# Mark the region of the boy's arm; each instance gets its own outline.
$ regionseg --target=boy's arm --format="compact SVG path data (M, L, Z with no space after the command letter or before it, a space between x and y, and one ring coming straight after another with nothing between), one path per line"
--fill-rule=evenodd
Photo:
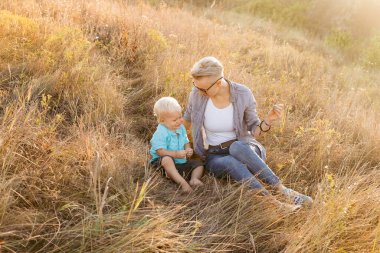
M165 148L168 148L167 141L167 135L165 131L163 132L161 127L159 126L158 126L155 132L152 137L152 138L150 142L152 146L151 150L156 152L157 155L161 157L166 156L170 156L174 158L181 158L185 156L186 155L180 156L182 155L180 151L170 151Z
M193 149L191 147L190 142L186 133L186 126L185 123L183 129L182 127L183 135L185 135L186 140L186 144L184 146L185 152L186 150L186 156L191 157L193 154ZM190 122L188 122L189 124L190 126ZM186 122L186 121L187 120L183 121Z
M184 158L186 155L186 151L184 150L170 151L163 148L161 148L156 150L157 155L161 156L170 156L174 158Z
M190 143L186 143L185 146L186 156L191 157L193 154L193 149L191 147Z

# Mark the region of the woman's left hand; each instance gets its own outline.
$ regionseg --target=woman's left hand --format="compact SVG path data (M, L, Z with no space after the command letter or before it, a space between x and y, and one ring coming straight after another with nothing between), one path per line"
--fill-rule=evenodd
M280 118L282 113L283 108L283 104L275 104L271 110L269 111L266 119L269 121L268 124L271 124L273 120L274 121Z

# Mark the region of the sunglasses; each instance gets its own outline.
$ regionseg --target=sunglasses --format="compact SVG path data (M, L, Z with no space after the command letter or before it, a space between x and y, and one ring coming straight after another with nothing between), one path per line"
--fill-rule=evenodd
M204 89L200 88L195 85L194 80L193 82L193 86L199 90L205 93L207 93L208 90L212 88L212 86L214 86L217 82L223 78L223 76L219 78L206 89Z

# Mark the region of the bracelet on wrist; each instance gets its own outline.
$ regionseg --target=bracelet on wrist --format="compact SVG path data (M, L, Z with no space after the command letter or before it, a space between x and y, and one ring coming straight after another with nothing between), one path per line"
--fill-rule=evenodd
M264 121L266 120L262 120L259 125L260 130L263 132L267 132L271 129L271 125L269 125L269 124ZM269 128L267 130L263 130L262 125L264 122L266 126L267 125Z

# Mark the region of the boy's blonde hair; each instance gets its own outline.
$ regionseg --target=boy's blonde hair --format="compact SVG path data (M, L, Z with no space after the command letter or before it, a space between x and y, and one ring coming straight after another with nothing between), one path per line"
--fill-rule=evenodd
M177 112L181 113L182 111L182 109L177 100L172 97L161 97L154 105L154 114L157 118L159 122L161 118L162 120L162 114L166 112Z

